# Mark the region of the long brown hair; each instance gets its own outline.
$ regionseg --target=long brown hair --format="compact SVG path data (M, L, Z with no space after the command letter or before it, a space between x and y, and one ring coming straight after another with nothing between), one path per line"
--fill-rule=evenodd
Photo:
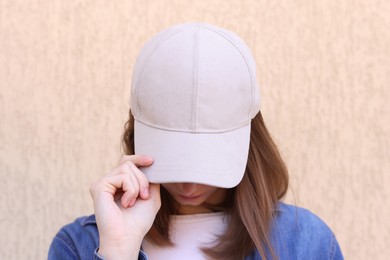
M243 259L257 249L262 259L266 259L269 253L272 258L277 258L270 241L270 233L276 210L278 201L286 194L288 186L288 174L287 169L274 142L265 125L260 111L252 120L249 153L245 174L239 185L229 190L226 202L221 208L228 213L228 228L225 233L218 237L218 244L214 247L201 249L210 257L216 259ZM165 189L161 186L161 195L162 205L146 238L159 246L172 246L169 236L170 215L175 214L175 208L174 201ZM134 154L134 118L129 110L129 118L125 125L125 129L122 140L122 144L125 154Z

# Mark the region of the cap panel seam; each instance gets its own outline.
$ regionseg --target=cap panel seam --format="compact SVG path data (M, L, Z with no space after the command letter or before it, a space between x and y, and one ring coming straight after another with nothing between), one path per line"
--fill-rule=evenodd
M199 28L198 25L195 29L194 38L193 60L192 79L192 94L191 101L190 120L191 128L193 132L196 132L197 124L197 105L198 101L197 99L198 85L198 81L199 51Z
M227 41L237 50L244 61L249 74L250 79L251 89L250 88L251 95L250 108L248 112L248 116L250 119L252 118L251 113L253 106L254 99L253 98L253 78L251 72L250 67L242 51L229 39L224 35L218 31L213 28L207 27L200 25L199 26L203 28L211 31L218 34L219 35L224 39Z
M196 101L196 112L195 123L195 127L194 132L198 131L199 123L200 110L199 101L201 93L200 76L200 67L202 63L201 62L200 50L201 40L201 31L198 25L197 30L198 34L197 41L197 76L197 82L196 80L197 85L196 92L197 90Z

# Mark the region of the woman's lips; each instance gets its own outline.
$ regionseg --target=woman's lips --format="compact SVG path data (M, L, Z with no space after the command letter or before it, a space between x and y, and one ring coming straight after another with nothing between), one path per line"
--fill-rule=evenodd
M201 197L201 195L192 195L186 196L188 195L183 195L179 194L179 196L181 199L188 200L192 200L197 199Z

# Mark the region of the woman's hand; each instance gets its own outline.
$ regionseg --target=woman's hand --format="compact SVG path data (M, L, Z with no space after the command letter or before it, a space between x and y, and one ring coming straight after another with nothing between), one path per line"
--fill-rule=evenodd
M160 186L157 184L149 184L147 177L136 167L142 167L149 166L153 163L153 159L149 157L140 155L133 155L129 156L125 155L120 162L119 166L100 179L93 183L90 188L90 193L93 199L96 218L100 237L99 254L107 258L114 259L137 259L141 243L144 237L150 228L161 205L160 194Z

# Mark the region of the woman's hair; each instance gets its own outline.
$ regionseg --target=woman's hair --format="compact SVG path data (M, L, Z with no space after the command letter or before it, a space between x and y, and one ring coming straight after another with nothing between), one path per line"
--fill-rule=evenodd
M278 202L286 193L288 186L288 174L287 169L264 123L261 112L252 119L249 152L245 173L241 182L235 187L229 190L225 203L217 208L209 207L215 210L225 210L228 215L228 227L225 233L218 237L218 242L215 247L201 249L210 257L216 259L243 259L257 249L262 259L266 259L269 252L275 259L276 257L270 241L270 234ZM159 246L168 246L173 245L169 237L170 215L177 213L177 206L167 191L161 186L161 195L162 205L146 238ZM125 154L134 154L134 117L129 110L129 118L125 125L125 130L122 139L122 144Z

